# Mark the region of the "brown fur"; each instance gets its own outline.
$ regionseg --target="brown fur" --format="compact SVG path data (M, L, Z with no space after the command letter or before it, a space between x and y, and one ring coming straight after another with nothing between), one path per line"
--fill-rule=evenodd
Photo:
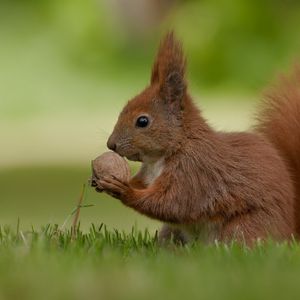
M227 242L234 240L250 245L256 240L270 237L277 240L289 239L295 231L294 187L298 188L298 199L300 170L299 165L300 138L299 111L300 101L299 90L293 85L287 87L287 92L275 100L261 115L261 122L256 133L226 133L214 131L206 122L188 94L185 76L185 60L181 45L174 37L173 33L169 33L162 42L152 71L151 84L143 92L128 103L121 114L107 145L123 156L143 163L141 170L130 182L122 182L115 178L106 177L97 184L111 195L119 199L126 205L145 215L162 221L167 224L162 231L160 237L163 241L173 233L176 238L181 237L182 242L192 239L199 239L206 242L212 242L216 240ZM149 117L150 125L144 129L135 127L137 118L145 115Z
M265 102L263 102L262 109L258 116L258 125L256 130L262 133L279 151L288 166L290 173L292 177L295 189L295 214L297 230L297 233L300 234L300 68L296 67L294 72L291 77L282 77L278 87L267 93Z

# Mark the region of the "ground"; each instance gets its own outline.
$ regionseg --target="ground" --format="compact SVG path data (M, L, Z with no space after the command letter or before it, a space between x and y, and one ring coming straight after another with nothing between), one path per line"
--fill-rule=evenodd
M194 244L183 247L177 247L172 244L166 247L160 247L156 241L156 236L147 231L141 232L134 227L130 233L108 230L101 224L91 226L87 234L77 230L77 236L72 238L70 231L61 231L58 226L46 225L41 229L24 232L19 228L0 227L0 299L131 299L231 299L291 299L300 293L299 277L300 273L300 247L298 243L286 244L277 244L270 242L264 245L259 244L252 250L235 245L220 245L216 244L209 246Z

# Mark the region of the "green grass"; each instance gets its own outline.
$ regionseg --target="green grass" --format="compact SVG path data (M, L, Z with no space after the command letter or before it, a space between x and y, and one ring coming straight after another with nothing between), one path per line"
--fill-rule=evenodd
M45 225L42 229L24 232L19 228L0 227L0 299L139 299L294 299L300 292L299 278L300 274L300 246L297 242L290 245L270 243L263 245L258 245L252 250L234 244L205 246L197 243L184 247L177 247L171 244L167 247L158 246L155 234L151 235L147 230L141 232L134 228L128 233L117 231L108 231L104 225L92 225L86 233L77 229L77 237L73 240L70 230L60 231L58 226Z

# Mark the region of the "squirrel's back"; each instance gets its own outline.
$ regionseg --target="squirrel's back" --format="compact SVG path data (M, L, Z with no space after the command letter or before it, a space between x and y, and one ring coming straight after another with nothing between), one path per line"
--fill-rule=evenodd
M290 78L285 77L281 78L279 86L267 94L264 102L263 107L258 116L258 125L256 126L256 130L264 135L277 149L287 164L294 182L295 190L296 225L298 234L300 234L300 68L298 67Z

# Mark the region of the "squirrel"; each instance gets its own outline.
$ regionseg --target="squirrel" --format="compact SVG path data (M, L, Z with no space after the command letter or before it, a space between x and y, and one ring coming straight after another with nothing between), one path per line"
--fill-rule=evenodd
M108 148L129 160L142 162L141 170L127 183L114 177L106 176L97 182L98 187L124 204L142 214L165 223L159 234L159 240L163 242L171 239L175 242L184 244L192 240L199 240L205 243L212 243L216 241L227 243L234 241L251 246L258 240L264 241L270 239L277 241L289 240L300 235L300 69L296 69L293 78L282 78L279 88L267 94L261 109L257 115L257 123L250 132L219 132L210 127L193 101L187 89L186 70L186 60L181 43L171 30L162 40L152 70L150 84L138 95L128 102L121 113L107 144Z

